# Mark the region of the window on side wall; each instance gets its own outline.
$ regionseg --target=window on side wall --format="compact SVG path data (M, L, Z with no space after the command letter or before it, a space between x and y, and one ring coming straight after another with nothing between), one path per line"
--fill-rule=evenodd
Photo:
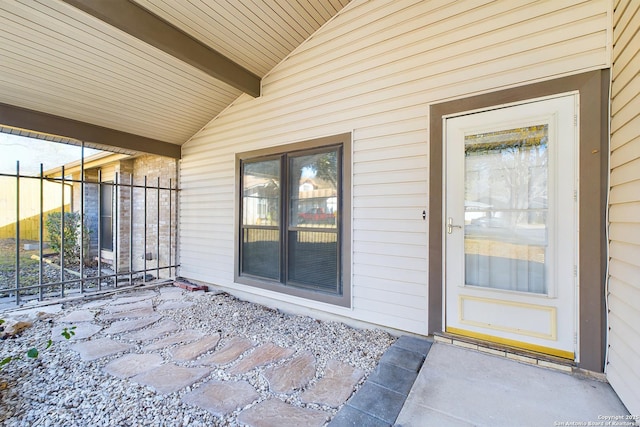
M113 211L114 187L111 182L107 182L100 185L99 189L100 193L100 215L101 219L100 234L101 250L113 251Z
M236 282L347 307L350 302L348 256L350 249L348 231L349 196L344 189L350 188L350 134L337 136L237 155L239 213L236 264Z

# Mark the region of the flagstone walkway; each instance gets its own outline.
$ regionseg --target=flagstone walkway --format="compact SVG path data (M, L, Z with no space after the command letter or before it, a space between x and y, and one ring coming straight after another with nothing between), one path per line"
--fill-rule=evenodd
M208 334L196 329L180 330L179 323L164 316L168 311L184 309L194 303L182 299L183 291L175 287L159 288L160 295L155 307L152 300L158 296L157 291L141 291L135 294L106 301L101 307L98 302L88 304L60 319L52 331L52 339L59 340L62 329L74 325L75 333L70 342L71 349L85 362L109 358L109 362L101 368L107 374L146 386L158 394L165 395L188 389L181 397L182 402L205 410L221 418L241 409L237 422L253 427L324 426L339 407L344 406L331 425L348 425L366 415L378 425L391 425L399 411L429 348L422 345L420 355L392 346L383 357L386 362L374 374L380 384L368 381L361 394L354 396L349 405L344 405L366 373L334 358L327 362L321 377L312 383L318 368L314 354L308 351L300 352L268 342L259 344L239 335L222 340L220 333ZM243 379L243 374L260 367L264 368L262 374L271 392L279 396L258 402L260 395L256 387ZM286 396L303 389L299 399L308 407L295 406L287 402ZM392 411L375 399L390 391L393 395ZM213 370L222 371L226 380L206 379ZM403 337L404 347L417 344L408 337ZM373 409L367 413L367 404L385 412L378 415ZM404 382L400 391L391 389L398 386L394 382ZM101 308L97 317L95 307Z

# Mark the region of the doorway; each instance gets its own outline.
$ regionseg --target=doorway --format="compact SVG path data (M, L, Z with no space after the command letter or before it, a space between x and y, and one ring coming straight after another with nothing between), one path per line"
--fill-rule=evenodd
M577 178L578 94L556 97L447 116L443 120L445 155L445 234L445 331L575 360L577 352L577 293L578 183Z
M446 230L445 203L444 144L443 117L452 117L464 112L478 112L502 106L523 104L533 99L549 98L572 92L579 94L578 128L579 132L577 170L579 184L578 195L578 225L579 230L577 270L579 282L578 306L576 331L578 335L576 362L579 368L603 373L606 344L606 326L605 287L607 256L606 221L607 201L608 154L608 106L609 70L597 70L432 104L429 109L429 185L428 234L429 246L428 299L429 303L428 320L428 332L436 334L445 332L445 240Z

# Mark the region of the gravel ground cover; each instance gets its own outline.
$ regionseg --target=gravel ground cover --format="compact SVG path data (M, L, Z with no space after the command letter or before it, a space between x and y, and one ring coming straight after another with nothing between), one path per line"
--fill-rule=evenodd
M181 330L196 330L208 335L220 334L219 349L233 337L247 338L257 345L269 343L294 350L291 359L309 350L317 360L315 377L302 389L287 394L271 392L263 373L271 367L281 365L281 360L238 375L230 374L228 366L214 367L209 375L182 390L162 395L145 386L107 374L102 368L123 354L105 357L91 361L84 361L72 350L73 342L57 341L36 360L25 358L11 362L0 370L0 422L7 426L230 426L242 425L237 419L240 412L269 399L277 399L294 406L325 411L330 419L341 408L301 402L300 395L325 376L325 368L330 360L343 362L366 373L354 390L362 385L386 349L396 340L385 331L370 329L356 329L339 322L317 320L307 316L292 315L263 306L239 300L226 293L183 292L179 300L191 306L161 311L164 319L171 319L178 323ZM41 346L50 338L54 327L60 327L58 320L77 310L90 311L104 329L89 339L110 338L132 344L117 334L105 334L106 327L123 319L109 320L109 304L118 298L128 298L150 293L155 308L167 303L159 292L163 289L138 291L91 301L64 303L59 313L38 315L33 325L17 337L0 341L0 359L10 355L23 354L34 345ZM259 399L221 418L205 410L183 403L183 396L209 382L216 381L245 380L257 390ZM198 360L210 356L211 351L192 361L173 363L189 367L198 366ZM150 341L134 342L132 353L141 353ZM156 351L166 360L171 360L170 347Z
M0 239L0 296L7 295L2 290L15 288L15 260L16 254L15 239ZM39 255L39 249L29 250L24 249L24 244L38 245L38 241L28 240L21 240L19 248L20 270L20 287L36 286L39 282L39 269L40 261L31 257ZM44 253L46 260L43 264L43 284L61 282L60 269L58 256L52 253L52 249L45 249ZM79 279L80 267L78 263L70 264L68 258L65 262L66 269L63 273L64 280L71 281ZM88 279L99 275L95 262L93 266L85 265L83 271L84 277ZM60 285L44 286L44 295L55 295L60 293ZM33 298L39 293L39 289L21 290L21 296L25 299ZM98 288L97 280L87 280L84 285L85 289ZM81 284L74 282L65 286L65 292L79 289ZM113 278L103 278L102 286L107 287L113 285Z

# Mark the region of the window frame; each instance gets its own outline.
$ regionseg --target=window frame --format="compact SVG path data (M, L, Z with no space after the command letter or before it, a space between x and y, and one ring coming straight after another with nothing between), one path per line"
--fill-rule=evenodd
M114 248L114 229L113 218L115 195L115 187L113 181L106 181L99 183L99 204L100 228L98 232L100 233L100 244L99 251L113 252ZM108 224L110 239L106 239L104 225ZM108 194L109 203L105 203L105 198ZM105 208L108 207L109 212L105 214Z
M235 211L234 279L236 283L293 296L344 307L351 307L351 149L351 132L332 136L278 146L236 154L235 168L236 186L234 207ZM334 294L311 288L306 288L300 284L287 285L284 279L288 273L282 269L288 269L287 252L287 240L290 227L288 219L289 213L290 185L288 171L290 157L326 150L332 147L338 147L341 170L338 209L337 214L340 220L336 224L335 232L338 236L337 260L338 284L341 292ZM281 210L279 229L281 258L280 263L281 272L279 281L241 273L241 253L243 233L242 208L242 166L244 162L266 161L275 158L281 158L280 182L282 187L280 204ZM318 231L328 231L333 229L321 230Z

